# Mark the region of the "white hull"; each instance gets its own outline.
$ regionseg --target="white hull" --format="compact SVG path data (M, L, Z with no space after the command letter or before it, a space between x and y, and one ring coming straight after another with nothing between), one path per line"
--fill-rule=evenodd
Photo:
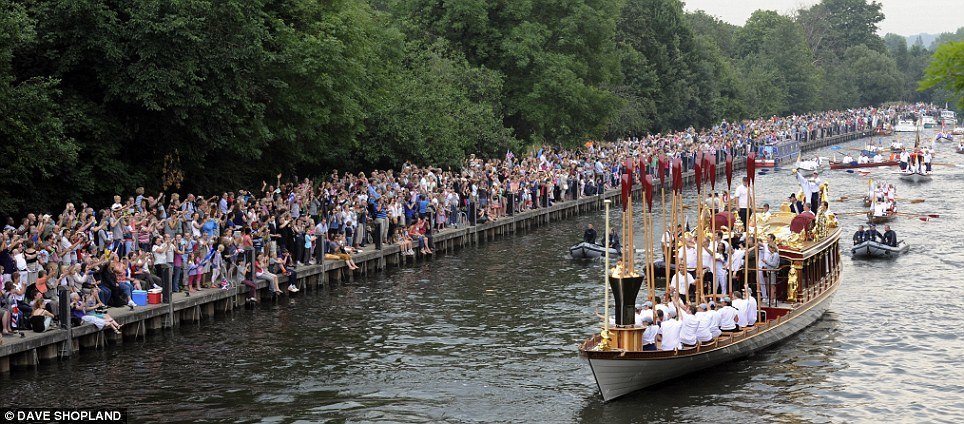
M608 401L638 390L678 377L743 357L782 341L812 324L824 314L830 305L838 285L834 285L818 299L804 308L793 311L778 322L760 330L754 330L743 335L737 335L737 341L720 347L707 347L703 352L672 357L645 359L593 358L590 354L588 360L600 391L604 400Z
M900 241L896 247L886 245L882 243L874 241L866 241L855 246L851 249L853 257L895 257L907 251L909 247L904 241Z
M893 127L895 132L915 132L917 131L917 127L912 124L899 124Z
M606 250L603 246L585 242L583 242L573 246L569 249L571 257L577 259L595 259L604 255ZM618 253L616 249L609 248L609 251L611 256L615 257Z
M933 178L929 175L926 175L918 173L905 173L900 175L900 179L910 182L917 183L929 181Z

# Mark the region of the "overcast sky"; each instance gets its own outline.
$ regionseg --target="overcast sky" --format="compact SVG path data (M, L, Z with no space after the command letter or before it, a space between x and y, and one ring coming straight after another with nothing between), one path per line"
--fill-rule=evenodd
M880 34L894 33L906 36L925 33L955 32L959 26L964 26L964 0L878 0L883 6L884 20L879 25ZM687 11L703 10L727 22L742 25L754 10L769 9L785 14L797 9L810 6L820 2L813 0L683 0Z

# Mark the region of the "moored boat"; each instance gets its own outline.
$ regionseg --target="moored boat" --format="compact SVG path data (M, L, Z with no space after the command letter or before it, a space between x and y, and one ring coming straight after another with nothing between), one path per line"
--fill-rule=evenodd
M607 249L603 246L598 244L585 242L582 242L570 247L569 250L571 257L575 259L595 259L604 255ZM617 250L609 247L610 254L614 256L618 254Z
M943 125L950 127L954 126L957 122L956 115L955 111L945 109L941 111L940 119Z
M910 247L903 241L898 242L897 246L892 246L873 240L868 240L853 246L851 250L853 257L894 257L906 252Z
M923 114L921 122L922 121L923 128L930 129L930 128L934 128L938 125L936 120L933 116L929 115L924 115Z
M918 130L913 120L905 120L903 119L898 121L898 122L894 127L894 132L914 132Z
M894 166L898 165L899 161L892 161L888 160L888 161L877 162L859 163L855 161L850 163L838 162L830 162L830 169L843 169L862 168L881 167Z

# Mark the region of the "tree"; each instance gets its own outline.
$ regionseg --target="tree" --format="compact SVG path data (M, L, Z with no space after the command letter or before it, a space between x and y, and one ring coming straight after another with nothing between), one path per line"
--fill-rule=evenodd
M0 6L5 12L0 18L0 140L0 154L4 159L0 172L0 213L10 214L24 209L53 208L55 202L75 197L74 189L84 192L91 188L82 182L87 176L80 173L76 163L80 148L74 140L65 135L64 123L59 117L60 94L55 79L40 77L17 80L12 62L15 50L32 48L36 42L35 22L21 5L5 0L0 0Z
M736 32L736 50L748 78L747 83L759 95L755 96L756 104L766 108L758 110L761 114L785 114L814 110L817 106L817 95L821 82L820 73L813 63L812 56L801 27L789 17L783 16L773 11L758 10L752 14L743 27Z
M856 45L848 49L845 54L845 60L850 72L848 82L857 89L858 97L851 103L851 107L870 104L878 104L892 100L899 99L902 92L903 75L897 69L894 59L883 53L872 50L864 45Z
M405 26L411 37L432 45L439 39L445 40L472 65L499 71L504 81L504 94L501 100L505 126L512 129L516 137L524 140L575 144L604 132L620 107L620 100L609 88L619 81L619 58L614 41L619 2L615 0L580 0L561 3L548 0L496 1L466 0L392 2L392 9L406 20Z
M957 100L959 109L964 109L964 41L950 42L940 45L934 53L933 59L927 67L924 78L919 83L918 90L921 91L937 87L947 88Z

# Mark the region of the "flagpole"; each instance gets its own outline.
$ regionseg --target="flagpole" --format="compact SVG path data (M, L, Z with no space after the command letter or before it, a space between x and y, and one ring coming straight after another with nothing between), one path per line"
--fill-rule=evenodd
M608 298L609 294L610 258L610 252L608 248L610 240L610 212L609 214L611 200L608 199L604 200L605 212L606 235L605 238L606 242L604 272L605 272L604 285L604 321L603 325L605 334L604 338L608 337L609 329L609 303Z

